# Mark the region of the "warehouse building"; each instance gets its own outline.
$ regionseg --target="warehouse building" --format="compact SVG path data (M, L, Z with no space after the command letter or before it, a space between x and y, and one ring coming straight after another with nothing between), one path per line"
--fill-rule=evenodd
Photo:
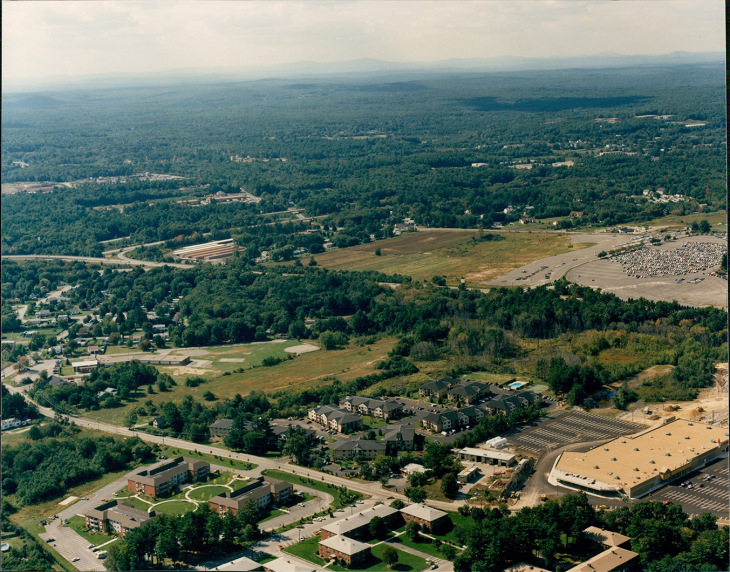
M639 498L658 488L703 466L728 450L728 430L722 427L679 419L631 437L621 437L586 452L563 452L551 470L550 482L600 496Z

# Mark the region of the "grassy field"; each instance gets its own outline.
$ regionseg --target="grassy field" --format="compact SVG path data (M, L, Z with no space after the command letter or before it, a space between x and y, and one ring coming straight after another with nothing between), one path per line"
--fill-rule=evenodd
M354 491L347 490L343 492L341 488L331 487L324 483L301 477L282 471L274 469L264 470L264 474L273 478L281 480L300 486L317 490L335 497L331 507L338 509L350 505L355 501L366 497L362 494Z
M699 222L706 219L712 226L714 231L719 231L723 232L728 229L725 225L726 215L726 210L716 212L708 213L699 213L684 215L671 215L664 217L651 220L636 224L640 225L661 226L675 227L678 228L690 225L694 222Z
M246 395L255 389L270 392L278 389L289 388L303 389L321 384L323 377L334 376L345 381L377 372L375 364L385 358L392 347L394 339L378 340L370 346L355 346L340 350L327 351L323 350L304 354L271 367L259 367L250 369L248 363L220 362L220 357L242 356L253 347L261 348L256 359L262 360L270 352L285 356L283 349L300 342L275 343L229 347L204 351L211 352L196 358L203 360L214 360L210 368L172 367L159 367L161 371L171 374L179 383L170 390L150 395L137 391L138 400L119 408L80 413L83 417L120 425L128 410L150 399L157 405L166 401L180 401L187 395L192 395L197 401L203 401L202 394L210 390L217 398L229 398L237 394ZM191 375L200 375L210 380L197 387L186 387L183 382L184 378ZM230 368L239 369L243 366L245 371L222 376L220 369Z
M319 535L310 538L284 548L283 551L321 566L327 562L318 556L318 544L320 539Z
M536 260L572 250L569 237L563 234L539 232L498 232L506 239L499 241L477 241L472 239L478 236L475 230L423 230L393 238L345 249L339 249L314 256L317 263L326 268L361 271L370 270L392 274L407 275L419 280L428 280L437 275L444 276L449 284L457 284L463 276L470 285L498 276ZM382 252L381 256L374 255L377 248ZM572 249L578 249L581 245L573 245Z
M190 492L189 498L196 500L202 501L206 501L216 496L230 491L228 488L220 485L211 486L199 487Z
M169 501L171 502L166 502L155 505L153 510L159 513L166 514L172 516L179 516L187 512L195 511L197 507L193 502L179 501Z

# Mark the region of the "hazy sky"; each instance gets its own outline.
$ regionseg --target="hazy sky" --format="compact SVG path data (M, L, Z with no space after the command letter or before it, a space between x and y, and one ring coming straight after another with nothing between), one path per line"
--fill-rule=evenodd
M151 72L183 68L265 65L307 60L323 62L368 58L402 62L420 62L454 58L482 58L509 55L538 57L588 55L610 50L623 54L660 54L675 51L725 51L724 1L720 0L660 0L586 1L520 0L342 1L332 2L310 1L127 1L2 1L2 79L7 80L122 72Z

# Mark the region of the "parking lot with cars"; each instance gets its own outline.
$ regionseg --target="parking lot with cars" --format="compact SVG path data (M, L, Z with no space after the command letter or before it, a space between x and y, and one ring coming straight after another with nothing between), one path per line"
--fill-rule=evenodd
M550 414L544 418L529 425L516 430L505 436L510 444L517 448L533 454L557 448L572 443L613 438L638 432L645 427L638 424L597 415L581 411L558 411Z
M719 517L727 519L729 515L729 503L728 486L728 459L718 459L703 468L675 481L671 484L643 498L642 500L653 500L680 505L687 514L694 515L706 512L712 513Z

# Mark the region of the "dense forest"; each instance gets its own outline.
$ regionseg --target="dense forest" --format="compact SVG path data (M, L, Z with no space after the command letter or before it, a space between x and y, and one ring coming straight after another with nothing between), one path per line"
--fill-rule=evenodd
M582 220L569 223L611 225L669 214L724 207L725 169L723 74L722 66L700 65L691 67L414 76L407 81L342 78L295 83L279 80L162 89L142 88L121 92L100 90L31 95L17 94L3 98L2 182L26 181L51 182L39 193L2 194L2 253L101 254L100 240L130 236L139 243L212 232L232 232L245 247L274 213L294 206L315 219L304 224L307 229L332 233L342 246L388 235L394 224L410 216L417 224L441 227L486 227L516 219L526 213L537 218L566 216L572 211L583 211ZM190 206L186 201L219 192L234 193L243 187L261 202ZM641 197L644 188L684 195L685 202L659 204ZM273 235L254 248L297 246ZM182 179L158 180L144 173L172 175Z
M20 506L37 504L59 496L72 487L96 479L109 472L130 469L135 465L152 459L152 448L136 437L122 440L110 436L90 437L77 435L80 430L76 427L53 422L39 427L32 427L29 434L31 442L16 446L3 447L2 462L2 496L14 495L14 503Z

